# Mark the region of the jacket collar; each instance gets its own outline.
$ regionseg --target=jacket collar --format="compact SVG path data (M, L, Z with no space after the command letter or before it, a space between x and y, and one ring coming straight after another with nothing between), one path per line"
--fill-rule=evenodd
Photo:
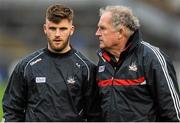
M141 38L141 34L140 30L136 30L134 33L129 39L126 45L126 47L122 53L121 52L121 56L124 55L126 55L132 51L133 51L134 48L139 44L142 39ZM113 55L103 49L99 49L97 53L99 57L103 59L103 61L107 61L108 62L116 60L115 59Z
M46 54L52 57L65 57L73 54L77 51L71 46L71 48L68 52L60 54L58 53L51 52L47 47L45 48L44 49L45 53L48 53Z
M126 48L129 44L130 45L129 49L126 50L128 51L132 51L142 40L142 35L140 31L141 30L136 30L134 33L129 39L126 45Z

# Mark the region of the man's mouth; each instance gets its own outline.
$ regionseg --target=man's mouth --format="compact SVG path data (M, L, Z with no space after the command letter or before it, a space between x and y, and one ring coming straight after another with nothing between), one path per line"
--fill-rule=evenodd
M59 39L55 39L55 40L52 41L58 42L63 41Z
M104 40L100 39L98 40L101 42Z

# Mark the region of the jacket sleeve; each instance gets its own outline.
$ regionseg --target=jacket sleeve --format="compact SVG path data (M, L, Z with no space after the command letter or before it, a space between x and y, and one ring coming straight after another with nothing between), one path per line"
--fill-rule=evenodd
M89 65L89 81L86 74L87 82L84 86L84 92L83 90L84 95L86 108L84 109L86 109L85 113L87 121L101 121L101 119L100 114L101 116L100 109L100 102L98 87L96 83L96 67L95 65L91 65L90 67Z
M2 102L5 122L13 121L14 122L20 121L24 121L25 115L26 97L25 86L25 82L23 76L24 76L21 67L19 63L14 70L11 76L10 77L9 82L5 91Z
M174 71L174 67L168 56L167 56L158 50L154 50L154 53L146 57L145 65L145 72L146 80L149 85L148 87L149 87L152 97L154 100L156 109L157 109L158 120L161 121L180 121L180 96L177 79L175 69Z

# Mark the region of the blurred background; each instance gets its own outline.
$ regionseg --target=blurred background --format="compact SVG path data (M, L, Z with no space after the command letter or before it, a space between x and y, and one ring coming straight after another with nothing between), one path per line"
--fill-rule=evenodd
M0 0L0 99L2 101L2 96L7 83L8 78L14 67L21 58L36 50L40 48L46 47L47 42L45 36L43 32L43 26L45 19L46 8L51 4L55 3L59 3L64 4L73 8L75 12L74 24L76 29L75 33L71 39L73 46L78 49L93 61L97 64L97 59L96 52L99 43L97 38L95 34L99 17L99 8L104 7L107 5L124 5L130 7L133 11L135 15L139 18L141 26L141 31L143 35L143 39L148 42L160 48L167 54L168 54L173 61L177 73L178 81L180 83L180 0L115 0ZM2 118L2 108L0 100L0 119Z

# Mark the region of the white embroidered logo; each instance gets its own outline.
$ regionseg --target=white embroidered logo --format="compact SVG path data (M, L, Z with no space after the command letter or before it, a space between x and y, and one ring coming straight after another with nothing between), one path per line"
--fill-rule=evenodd
M99 66L98 72L103 72L105 70L105 66Z
M74 84L76 82L74 78L75 77L69 77L67 81L69 84Z
M46 81L46 77L36 77L36 81L35 79L36 83L45 83Z
M30 64L31 66L37 63L43 59L40 58L36 60L31 62Z
M80 68L80 64L78 63L76 63L76 65L79 69Z
M134 71L136 72L138 69L136 64L135 63L134 61L130 66L129 64L129 70Z

